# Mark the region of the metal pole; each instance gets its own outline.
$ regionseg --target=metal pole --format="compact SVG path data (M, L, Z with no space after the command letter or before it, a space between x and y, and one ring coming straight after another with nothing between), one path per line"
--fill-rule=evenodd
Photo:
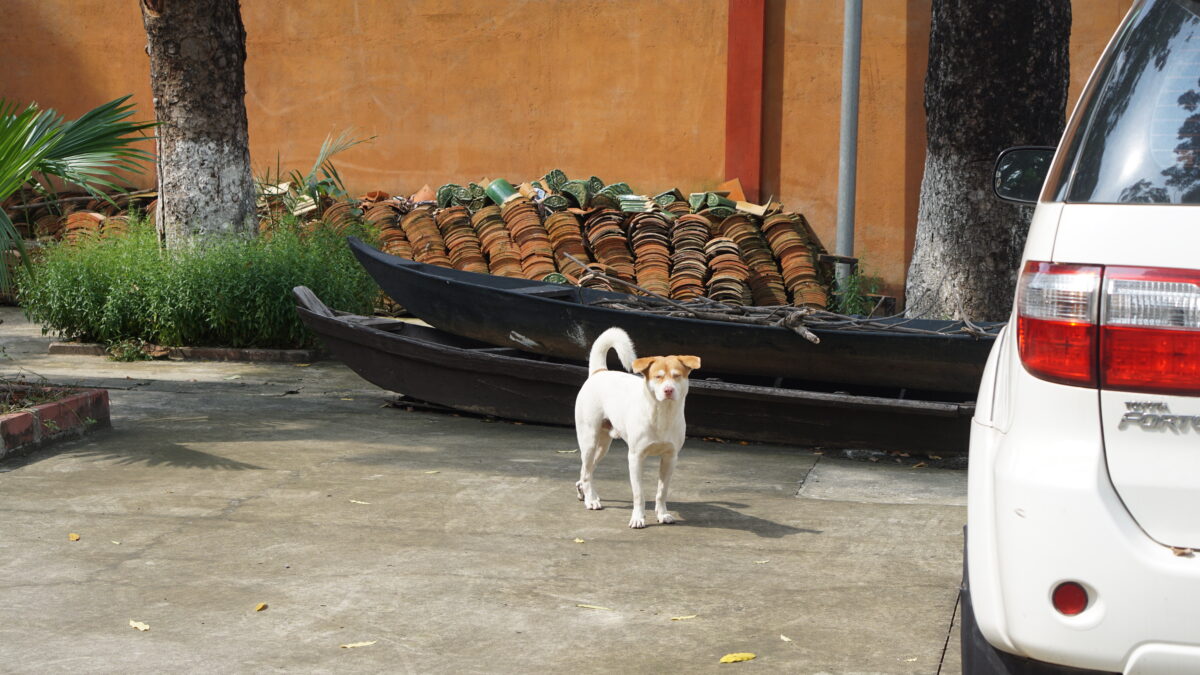
M839 164L836 239L836 254L842 256L854 256L854 250L858 108L860 72L862 0L844 0L844 25L840 127ZM837 263L837 283L842 286L850 271L850 265L843 263Z

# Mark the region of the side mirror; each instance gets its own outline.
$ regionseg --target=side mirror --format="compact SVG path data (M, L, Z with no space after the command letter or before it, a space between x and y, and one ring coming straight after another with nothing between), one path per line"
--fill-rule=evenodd
M1037 202L1051 162L1055 153L1055 148L1039 146L1018 146L1001 151L996 161L993 187L995 195L1002 200L1014 202L1032 204Z

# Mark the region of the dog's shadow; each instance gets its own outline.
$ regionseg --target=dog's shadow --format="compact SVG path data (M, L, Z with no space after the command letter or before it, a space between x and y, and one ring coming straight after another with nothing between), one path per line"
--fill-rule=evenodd
M694 527L739 530L753 533L760 537L777 538L798 534L822 534L821 530L798 528L743 513L736 509L747 508L747 504L723 501L712 502L670 502L669 507L672 513L677 515L677 520L670 527ZM646 510L648 525L656 525L652 502L648 502ZM632 502L620 500L614 502L630 505L616 507L623 509L632 509ZM614 500L607 500L606 506L612 504Z

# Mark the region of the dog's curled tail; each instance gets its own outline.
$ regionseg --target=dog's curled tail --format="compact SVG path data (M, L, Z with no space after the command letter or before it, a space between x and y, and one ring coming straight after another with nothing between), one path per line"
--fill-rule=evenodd
M607 355L610 349L616 349L620 362L627 371L631 370L636 356L633 343L625 331L616 327L612 327L603 332L595 341L592 346L589 357L589 373L594 373L601 370L607 370Z

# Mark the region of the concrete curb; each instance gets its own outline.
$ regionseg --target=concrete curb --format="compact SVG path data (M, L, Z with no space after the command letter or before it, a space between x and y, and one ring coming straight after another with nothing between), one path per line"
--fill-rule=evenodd
M183 347L167 348L166 358L173 360L206 361L231 361L301 363L312 362L321 356L317 350L265 349L255 348ZM105 356L109 353L104 345L95 343L54 342L49 345L48 355Z
M108 391L103 389L82 390L56 401L38 405L26 410L0 415L0 460L22 453L30 452L60 440L76 438L96 429L111 427L109 399Z
M107 356L107 351L103 344L93 343L57 342L52 342L49 346L47 353L53 355L99 356Z

